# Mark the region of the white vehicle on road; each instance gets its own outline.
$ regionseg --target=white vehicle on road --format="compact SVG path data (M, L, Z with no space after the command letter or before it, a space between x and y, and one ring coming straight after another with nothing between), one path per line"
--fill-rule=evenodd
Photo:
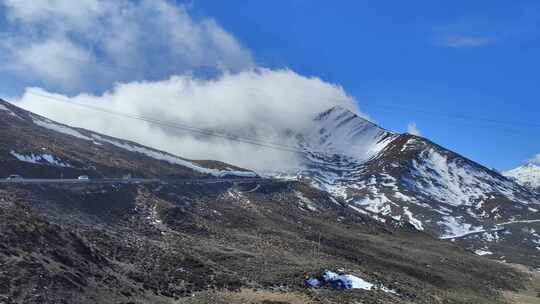
M78 177L78 180L86 181L90 180L89 176L86 175L82 175Z

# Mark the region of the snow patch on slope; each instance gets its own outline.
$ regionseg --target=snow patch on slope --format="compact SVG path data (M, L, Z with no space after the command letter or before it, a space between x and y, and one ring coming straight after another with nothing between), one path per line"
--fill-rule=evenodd
M19 116L10 109L4 105L0 103L0 111L3 111L8 112L9 115L16 117L20 119L22 119Z
M414 226L417 230L421 231L425 230L424 229L422 221L419 220L415 218L411 211L409 211L408 207L403 207L404 216L407 217L409 223Z
M89 137L84 135L78 131L72 128L63 125L57 124L49 120L46 120L33 118L33 122L37 125L50 130L67 135L75 137L80 139L87 140L91 141L92 139Z
M483 232L486 230L482 227L474 227L470 224L457 221L462 218L460 217L445 216L447 217L443 217L443 221L439 221L438 224L445 227L445 233L439 238L444 239L448 239L459 238L470 234Z
M487 255L491 255L494 253L492 252L487 250L483 250L479 249L480 250L475 250L475 254L481 256Z
M49 154L32 154L34 153L26 154L22 154L15 152L13 150L9 153L20 161L36 164L48 164L60 167L73 167L59 158Z
M232 176L247 177L256 177L255 172L247 171L221 170L202 167L193 163L170 154L151 149L141 146L137 146L101 137L101 136L93 134L92 137L96 140L108 143L120 148L133 152L139 153L155 159L165 161L174 164L186 167L198 172L211 175L218 177Z
M305 208L311 211L318 211L318 210L315 203L308 198L303 195L304 194L298 191L295 191L295 195L298 197L304 208Z
M422 161L413 160L413 179L407 181L420 192L452 206L472 206L481 201L490 199L492 193L499 193L503 194L511 200L525 204L530 202L523 201L515 195L515 184L503 179L497 179L483 170L471 166L470 164L453 160L432 148L422 152Z
M257 173L250 171L224 170L212 169L203 167L194 163L173 155L141 146L121 142L100 136L96 134L92 134L91 137L85 135L73 128L55 123L47 119L33 117L32 119L35 124L44 128L60 133L96 143L97 144L108 143L120 148L133 152L139 153L155 159L186 167L200 173L207 174L217 177L235 176L238 177L256 177Z

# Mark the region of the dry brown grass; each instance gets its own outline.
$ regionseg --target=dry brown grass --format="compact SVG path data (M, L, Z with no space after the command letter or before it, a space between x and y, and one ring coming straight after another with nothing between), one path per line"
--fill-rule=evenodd
M191 298L183 300L180 300L179 304L200 304L204 303L225 304L257 304L261 303L300 304L312 304L316 303L305 295L292 292L285 292L262 290L243 289L238 292L221 291L219 292L205 292L196 294Z
M522 291L517 292L505 291L504 294L505 299L511 303L520 304L540 304L540 272L531 272L525 267L521 265L511 265L514 267L530 275L530 281L527 285L527 289Z

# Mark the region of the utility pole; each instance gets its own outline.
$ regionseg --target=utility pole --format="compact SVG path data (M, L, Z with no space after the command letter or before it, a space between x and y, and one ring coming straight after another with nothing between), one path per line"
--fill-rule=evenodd
M318 243L317 252L317 256L320 257L321 240L321 233L319 230L318 235Z

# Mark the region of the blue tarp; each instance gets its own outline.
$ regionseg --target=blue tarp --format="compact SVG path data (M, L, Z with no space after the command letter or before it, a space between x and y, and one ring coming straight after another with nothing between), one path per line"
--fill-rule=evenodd
M306 280L306 284L311 287L319 287L321 285L321 281L316 278L311 277Z
M360 288L362 289L371 290L373 284L367 282L355 276L349 274L341 273L340 274L327 270L319 277L311 277L306 280L306 285L313 287L319 287L323 285L328 284L334 288L339 290Z

